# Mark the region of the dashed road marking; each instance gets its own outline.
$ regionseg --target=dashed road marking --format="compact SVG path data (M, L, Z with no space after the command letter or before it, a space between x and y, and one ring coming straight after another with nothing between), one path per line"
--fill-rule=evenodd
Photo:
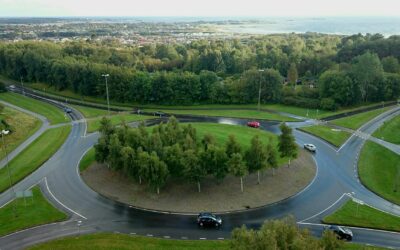
M136 233L134 232L129 233L132 235L136 235Z
M187 239L189 238L184 236L182 237L180 238L182 239Z
M222 237L220 238L216 238L219 240L224 240L224 238Z
M148 237L153 237L153 235L151 234L147 234Z
M201 240L206 240L208 238L198 238Z
M167 239L172 238L169 236L162 236Z

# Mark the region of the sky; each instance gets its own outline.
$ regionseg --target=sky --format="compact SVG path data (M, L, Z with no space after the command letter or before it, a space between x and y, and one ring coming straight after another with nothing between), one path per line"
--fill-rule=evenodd
M172 0L110 0L106 1L102 0L0 0L0 17L19 17L24 16L28 17L43 16L203 16L220 17L227 16L231 17L235 16L254 17L289 16L298 17L329 16L400 16L400 0L281 0Z

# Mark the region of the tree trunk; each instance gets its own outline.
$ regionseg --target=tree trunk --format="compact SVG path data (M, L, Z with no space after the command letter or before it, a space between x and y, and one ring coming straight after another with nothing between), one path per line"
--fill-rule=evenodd
M289 169L291 162L291 158L289 158L288 167Z
M240 177L241 183L241 191L243 194L243 177Z
M160 191L158 186L157 189L157 193L159 196Z
M198 181L197 183L198 187L198 191L200 194L201 191L200 182Z
M142 181L141 176L139 176L139 183L141 186Z
M258 169L257 173L258 179L257 180L257 184L260 184L260 172Z
M273 176L275 175L275 168L272 168Z

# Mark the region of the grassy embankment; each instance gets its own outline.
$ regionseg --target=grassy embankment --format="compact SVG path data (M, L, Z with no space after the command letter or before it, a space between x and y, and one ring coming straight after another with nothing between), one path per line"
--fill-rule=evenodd
M32 190L33 194L33 197L25 198L19 198L13 201L4 207L0 209L0 221L8 223L0 223L0 236L12 233L16 231L22 230L28 228L53 222L61 221L66 219L67 215L62 212L58 210L45 199L38 187L34 187ZM16 210L17 217L14 216L14 206Z
M400 231L400 217L399 217L382 212L366 205L358 205L358 213L357 210L357 203L350 200L345 203L344 205L332 214L327 216L323 220L324 223L350 226L370 228L386 230L393 231Z
M357 129L367 122L379 115L390 109L392 107L385 107L387 108L382 108L366 112L361 113L354 115L346 117L345 117L331 121L331 123L340 126L356 130Z
M20 181L38 168L44 163L59 149L66 139L71 129L69 125L56 128L50 129L46 131L26 148L16 157L10 161L9 166L12 178L13 184L14 184ZM0 169L0 193L8 189L10 184L6 166Z
M95 150L96 149L92 148L90 150L86 152L86 153L81 160L79 164L79 168L80 172L82 172L88 168L95 160Z
M377 130L373 133L373 136L392 143L396 144L400 144L400 116L397 116L392 119L386 122Z
M62 110L50 104L46 103L14 93L6 92L8 93L0 93L0 100L7 102L25 109L45 116L49 120L50 124L55 124L64 123L69 121L69 119Z
M11 133L5 137L5 142L7 146L6 150L9 152L13 151L16 148L39 129L42 124L40 120L34 117L14 109L10 108L6 106L3 111L0 115L0 120L4 120L10 125ZM0 148L0 160L5 157L5 153L2 146Z
M368 140L365 144L361 152L359 163L358 165L360 178L363 184L371 190L388 200L392 202L400 205L400 156L386 148Z
M102 117L107 116L111 121L112 125L120 125L123 121L128 122L140 121L148 119L152 119L155 117L151 116L131 114L126 112L110 112L110 115L108 116L108 110L99 109L88 107L74 105L72 106L82 113L87 119L87 125L88 127L87 132L91 133L97 131L99 128Z
M47 250L54 249L65 250L69 249L82 250L104 250L108 249L131 250L137 250L141 249L152 250L168 250L172 249L177 250L189 250L193 249L200 250L204 250L208 249L219 250L231 249L229 240L180 240L154 238L139 236L133 236L122 234L98 233L100 234L93 234L76 237L68 237L40 244L39 244L28 249L33 250ZM357 250L363 249L364 250L382 249L384 248L379 248L357 244L346 243L342 249Z
M314 125L316 126L304 127L299 129L307 132L317 136L329 142L337 147L340 147L351 135L349 132L341 130L332 129L331 127L322 125Z

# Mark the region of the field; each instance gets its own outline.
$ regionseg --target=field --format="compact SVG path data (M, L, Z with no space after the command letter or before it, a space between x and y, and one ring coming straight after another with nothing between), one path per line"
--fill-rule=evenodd
M397 204L400 204L400 156L393 152L379 145L372 142L366 142L361 152L359 163L359 175L363 184L370 189L386 199Z
M379 115L390 109L392 107L385 107L387 108L383 108L370 111L361 113L354 115L338 119L331 121L331 123L340 126L356 130L357 129L367 122Z
M11 152L32 135L39 129L41 125L41 121L34 117L26 114L17 110L5 106L3 112L0 116L0 119L4 119L11 127L12 133L4 137L7 148L7 152ZM2 146L0 149L0 160L5 157L5 153Z
M69 121L62 110L50 104L46 103L14 93L0 93L0 100L7 102L25 109L45 116L49 120L50 124L55 124L67 122Z
M7 221L7 223L0 223L0 236L4 235L27 228L48 223L65 220L68 216L54 207L44 198L38 186L32 189L33 197L25 198L19 198L10 203L4 207L0 209L0 221L4 222ZM14 217L14 206L16 209L16 213L18 217Z
M389 121L385 122L380 128L373 133L373 136L392 143L396 144L400 144L400 116L395 117Z
M305 131L323 139L331 143L337 147L340 147L351 135L349 132L341 130L334 130L330 127L322 125L314 125L316 126L305 127L298 129L304 131Z
M26 148L16 157L10 161L9 166L11 173L13 184L18 182L34 171L38 168L44 163L59 149L66 139L71 129L70 125L61 127L50 129L46 131ZM0 193L8 189L10 184L8 175L7 171L7 167L3 167L0 171Z
M351 200L347 202L340 208L332 214L324 218L322 222L329 224L334 224L351 226L362 227L394 231L400 231L400 217L394 216L380 211L370 207L366 205L359 205ZM357 210L357 205L358 207L358 213Z

